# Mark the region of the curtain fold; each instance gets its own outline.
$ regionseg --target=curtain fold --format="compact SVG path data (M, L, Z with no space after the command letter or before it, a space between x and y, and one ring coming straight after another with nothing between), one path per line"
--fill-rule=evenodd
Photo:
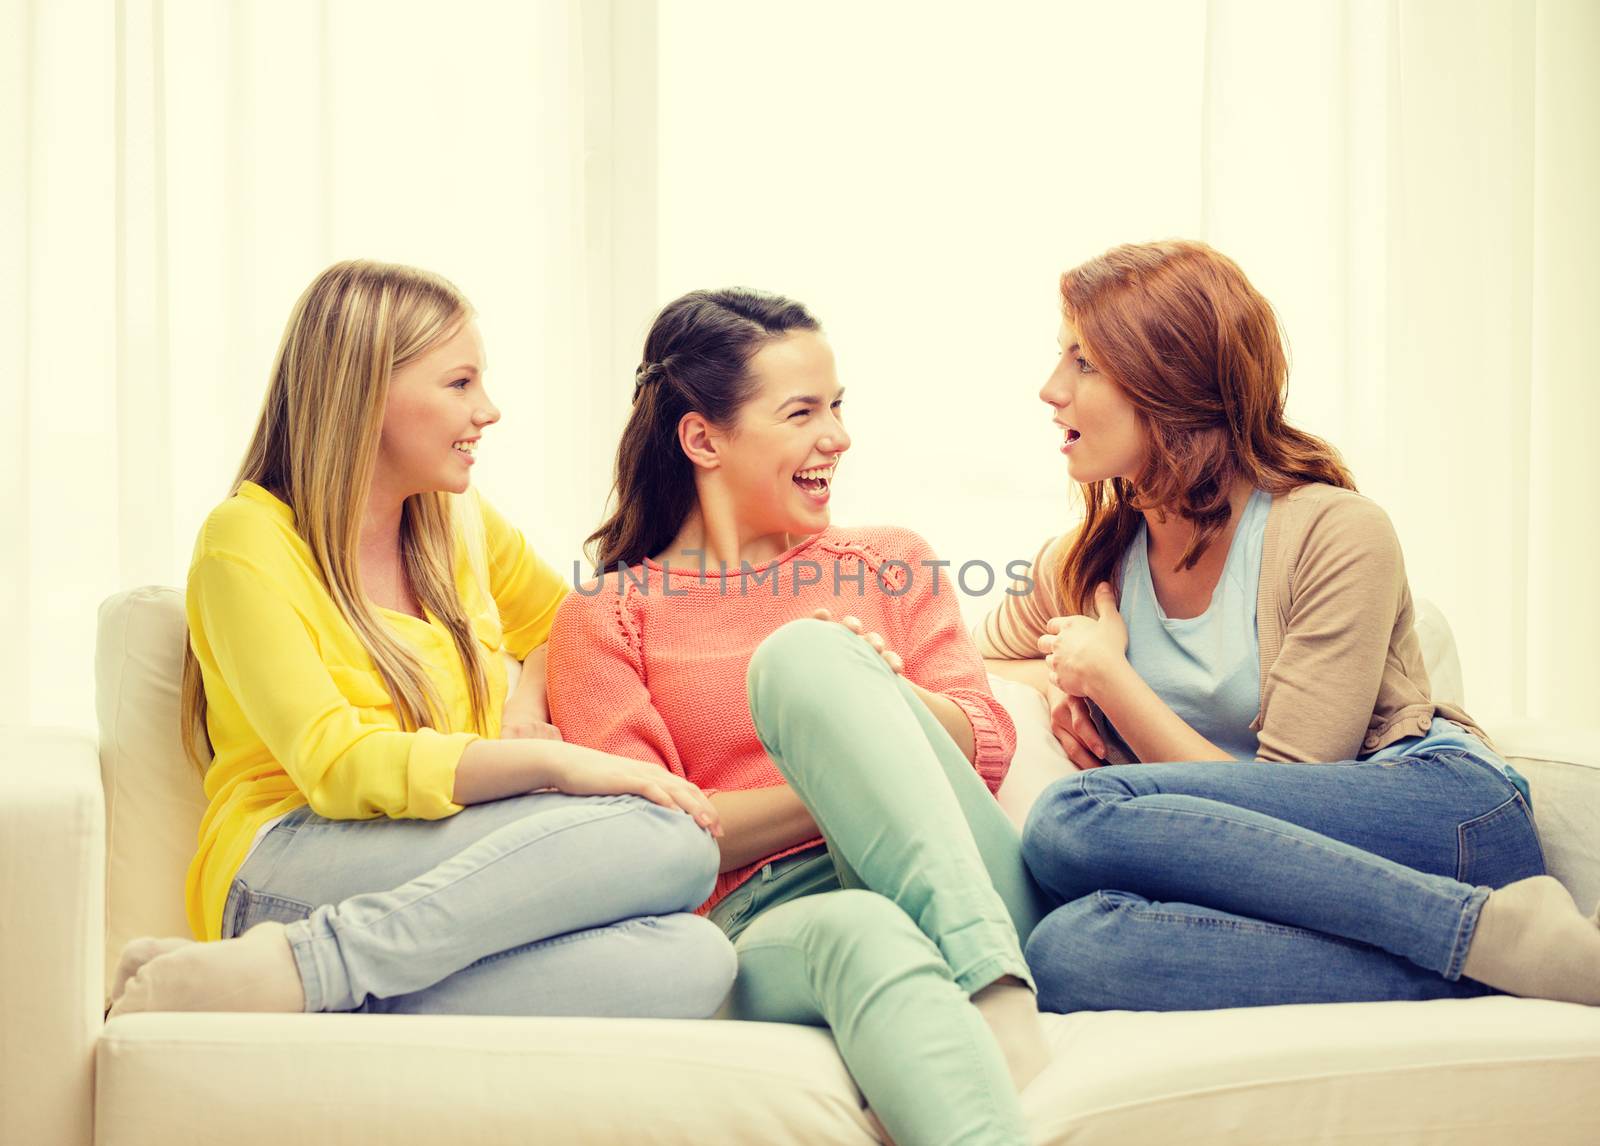
M116 590L144 583L181 584L199 521L226 493L261 403L278 337L295 297L321 268L340 258L367 257L422 265L451 277L477 306L490 361L489 390L506 416L487 436L475 478L554 562L576 553L605 493L587 447L612 432L628 391L595 382L596 355L610 329L609 264L597 256L614 224L610 188L592 186L588 171L617 147L610 120L591 117L593 72L609 71L611 5L552 0L535 5L324 0L284 4L239 0L13 0L0 9L0 132L6 204L0 236L0 419L7 429L0 571L7 640L0 654L0 722L92 725L91 664L97 602Z
M181 583L197 523L226 490L258 408L282 321L312 274L339 257L419 262L456 280L479 307L502 423L487 436L475 479L565 572L599 516L640 342L653 309L682 290L744 281L810 302L834 338L857 441L834 498L840 521L895 520L926 533L945 557L1004 565L1068 523L1066 489L1034 391L1049 367L1054 275L1116 242L1192 234L1233 255L1277 306L1292 340L1291 416L1334 442L1401 532L1414 589L1441 605L1459 640L1471 710L1485 721L1531 715L1600 727L1600 601L1591 588L1600 553L1599 373L1590 345L1600 287L1600 6L1585 0L1170 0L1126 7L1075 0L974 10L820 0L804 12L718 0L689 5L551 0L535 5L314 0L293 4L188 0L9 0L0 10L0 470L0 611L0 722L89 724L94 605L112 591L147 582Z
M1208 8L1207 239L1236 257L1285 315L1293 344L1290 414L1341 447L1363 490L1389 509L1405 546L1413 588L1440 604L1459 642L1471 709L1485 720L1522 716L1600 723L1587 699L1600 687L1600 602L1587 587L1600 552L1600 512L1591 503L1600 469L1581 432L1600 410L1584 332L1600 302L1600 233L1593 204L1600 201L1600 9L1584 0L1352 0L1343 4L1281 5L1258 0L1212 0Z

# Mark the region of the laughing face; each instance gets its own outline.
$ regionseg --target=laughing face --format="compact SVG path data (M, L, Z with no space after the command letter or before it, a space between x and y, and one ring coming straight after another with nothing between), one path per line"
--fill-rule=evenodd
M736 425L718 443L721 480L743 535L815 534L828 526L831 489L839 459L851 444L842 420L843 388L838 384L832 351L826 339L816 332L796 331L769 342L751 358L749 370L758 387L741 408Z
M1133 405L1111 379L1097 369L1071 322L1063 320L1058 337L1061 359L1038 395L1054 410L1053 421L1063 432L1062 452L1067 456L1069 473L1074 480L1086 483L1118 477L1136 479L1144 463L1146 452L1144 431Z
M437 491L460 493L466 491L482 429L498 420L501 414L489 399L482 380L485 367L483 345L476 323L469 318L450 336L392 374L380 440L374 488L402 499L413 494Z

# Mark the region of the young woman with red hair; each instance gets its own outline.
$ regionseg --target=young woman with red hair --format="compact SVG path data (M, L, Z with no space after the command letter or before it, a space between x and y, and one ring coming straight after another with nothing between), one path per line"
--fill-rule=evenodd
M1198 242L1120 246L1062 276L1061 360L1040 393L1064 433L1063 450L1086 503L1083 523L1039 552L1032 595L1012 597L983 623L981 643L987 658L1039 658L1057 735L1080 772L1047 788L1025 825L1023 856L1057 906L1032 933L1026 951L1045 1009L1200 1009L1296 1002L1413 999L1507 993L1600 1004L1600 932L1545 869L1525 784L1463 710L1431 698L1398 539L1383 509L1361 495L1332 446L1284 422L1287 364L1274 312L1233 262Z

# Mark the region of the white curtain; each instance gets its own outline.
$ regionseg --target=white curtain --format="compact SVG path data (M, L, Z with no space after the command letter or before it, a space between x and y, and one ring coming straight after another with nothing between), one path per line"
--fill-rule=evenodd
M628 389L589 383L618 375L610 311L628 292L613 282L614 234L648 247L649 216L632 207L635 153L616 154L629 112L614 106L616 67L625 97L649 54L649 22L614 20L612 4L546 0L534 5L336 0L285 3L202 0L9 0L0 11L4 228L0 243L0 402L6 495L0 502L6 644L0 659L0 722L91 724L91 660L96 604L109 593L146 582L181 585L199 521L227 490L259 407L277 340L292 302L317 271L338 258L369 257L424 265L454 279L478 308L490 363L489 388L505 417L486 437L476 478L552 559L575 552L604 495L604 471L588 465L591 441L610 436Z
M353 0L2 0L0 11L0 393L0 537L0 722L89 724L94 607L104 595L138 583L181 583L196 526L233 476L288 306L313 273L338 257L367 256L420 263L456 279L480 309L502 423L488 435L475 478L554 560L568 562L598 517L640 340L655 306L688 288L742 282L795 294L820 314L838 351L856 449L839 476L836 519L910 524L950 558L1004 565L1068 522L1064 470L1035 393L1053 358L1056 274L1115 242L1175 235L1201 236L1237 258L1281 312L1293 346L1292 415L1336 443L1400 529L1415 589L1442 605L1460 641L1470 708L1486 721L1525 715L1600 725L1600 600L1591 588L1600 551L1597 367L1587 339L1600 303L1600 6L1585 0L1161 0L1110 6L1094 0L973 4L596 0L450 4Z
M718 282L753 281L812 302L834 337L856 442L835 486L837 519L899 521L926 533L946 558L1004 564L1069 522L1061 461L1035 392L1052 364L1056 273L1114 243L1179 235L1203 238L1235 258L1280 311L1293 348L1290 415L1341 448L1363 490L1387 507L1403 540L1414 590L1441 605L1459 640L1470 710L1491 723L1523 715L1600 725L1600 597L1592 589L1600 552L1600 456L1589 441L1600 420L1600 373L1590 344L1600 293L1600 7L1589 0L1175 0L1109 6L1094 0L988 6L817 3L797 22L789 12L726 1L663 7L661 29L661 295Z

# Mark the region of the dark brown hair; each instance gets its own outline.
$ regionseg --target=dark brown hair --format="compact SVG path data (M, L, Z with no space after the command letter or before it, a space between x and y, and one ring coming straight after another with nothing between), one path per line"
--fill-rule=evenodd
M1147 509L1175 512L1193 523L1193 535L1178 565L1190 569L1229 522L1231 489L1240 477L1274 495L1311 482L1355 489L1353 478L1330 443L1288 425L1283 416L1289 366L1275 312L1234 262L1200 242L1170 241L1120 246L1061 275L1062 310L1092 362L1133 405L1146 437L1147 461L1139 476L1084 483L1085 516L1062 559L1059 590L1069 609L1089 613L1096 584L1110 579Z
M694 506L697 495L692 466L678 442L678 426L685 413L698 412L715 425L730 426L756 386L747 369L751 358L767 343L792 331L820 331L819 323L802 304L777 295L744 288L693 291L668 304L655 318L646 339L642 361L636 372L632 411L618 447L611 515L586 541L598 572L634 565L667 547Z

